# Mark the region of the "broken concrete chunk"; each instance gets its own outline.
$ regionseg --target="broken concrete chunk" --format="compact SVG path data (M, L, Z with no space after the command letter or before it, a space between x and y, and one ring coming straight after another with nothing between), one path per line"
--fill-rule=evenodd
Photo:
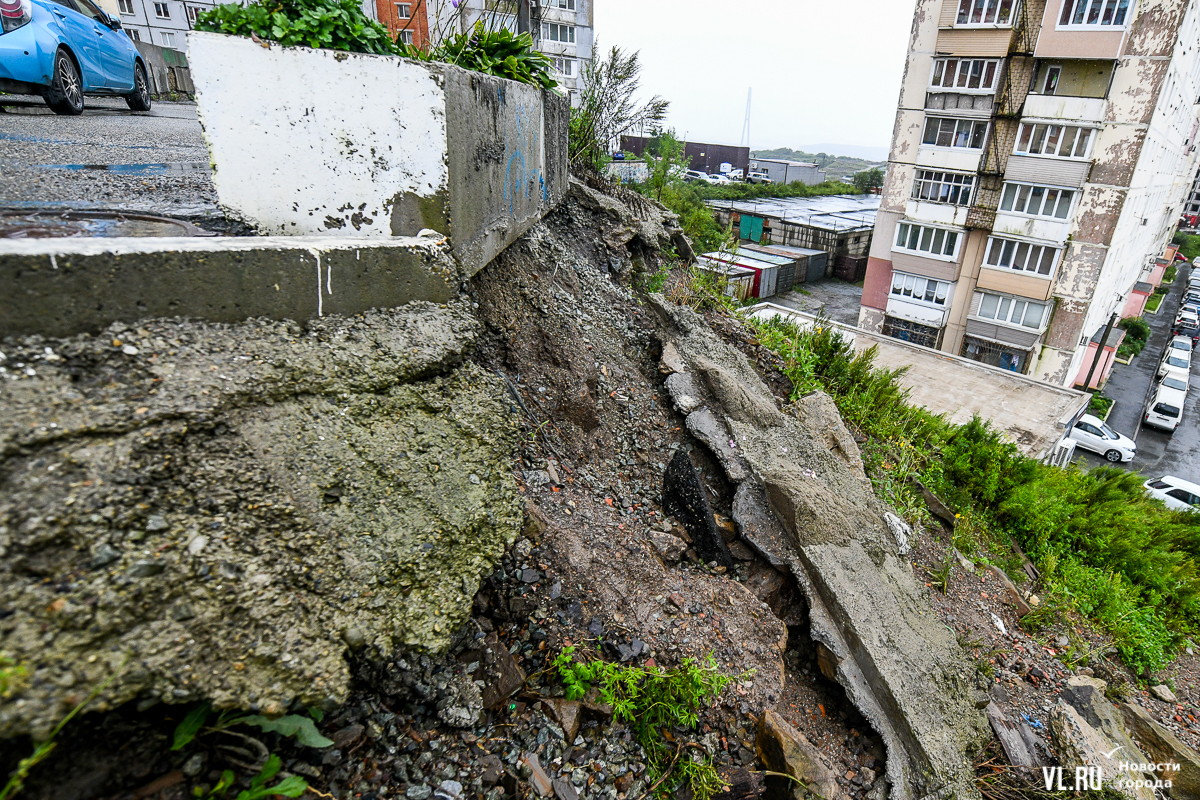
M1010 763L1016 767L1036 768L1046 764L1037 749L1035 736L1024 723L1015 723L1007 718L1001 709L993 703L989 703L986 709L987 718Z
M1018 618L1024 617L1031 612L1030 607L1021 596L1018 590L1011 580L1002 570L992 564L988 569L1004 586L1010 601L1014 605Z
M709 448L718 459L732 482L738 483L749 477L749 470L741 457L738 444L728 428L706 406L687 415L685 423L689 431Z
M481 661L485 686L482 693L482 703L484 708L496 708L523 685L526 677L524 672L506 648L501 645L495 632L491 632L484 641L484 650Z
M672 373L666 380L665 385L671 396L677 410L684 415L689 414L703 405L703 396L690 375L686 373Z
M679 520L687 529L697 553L705 563L716 561L720 566L733 567L733 560L723 538L717 529L706 491L690 458L686 453L679 450L669 464L664 475L662 495L664 512Z
M553 784L540 765L537 755L533 753L526 753L521 760L530 772L530 784L539 796L543 798L548 798L554 795Z
M1146 763L1146 758L1139 750L1114 742L1086 721L1076 709L1060 698L1050 715L1049 725L1052 738L1062 766L1072 771L1081 767L1100 768L1105 778L1105 788L1111 787L1136 800L1154 800L1154 790L1136 783L1146 781L1143 773L1134 773L1118 769L1121 763L1136 764Z
M910 553L911 547L910 542L913 533L911 527L901 518L896 514L889 512L885 512L884 517L886 523L896 543L898 555L906 556Z
M765 780L767 796L787 796L796 800L805 800L809 790L828 800L835 800L844 796L837 782L837 775L829 765L819 750L815 747L797 730L773 710L765 709L759 720L756 744L758 754L768 771L791 776L795 781L769 776Z
M1079 675L1069 677L1062 689L1060 699L1075 709L1087 723L1115 744L1136 751L1137 745L1125 728L1122 715L1105 697L1106 682L1096 678Z
M580 728L582 710L582 705L577 701L571 701L559 698L548 698L541 701L548 711L550 715L559 725L563 729L566 742L573 742Z
M1183 799L1200 798L1200 754L1182 742L1173 734L1157 723L1143 707L1125 701L1119 707L1128 730L1154 763L1175 763L1180 765L1179 771L1168 774L1173 784L1171 791L1172 796Z
M660 371L666 374L679 373L684 373L687 369L685 364L674 345L669 342L663 346L660 362Z

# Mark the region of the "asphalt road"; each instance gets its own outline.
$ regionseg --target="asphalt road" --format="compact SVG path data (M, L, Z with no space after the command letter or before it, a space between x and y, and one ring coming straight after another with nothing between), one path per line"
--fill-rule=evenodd
M131 113L123 99L85 98L85 113L76 117L58 116L48 110L41 98L0 95L0 207L104 208L193 217L217 214L217 202L195 104L156 101L150 113Z
M1158 362L1170 338L1170 328L1178 310L1189 269L1181 263L1179 275L1157 315L1145 315L1151 327L1151 336L1145 350L1128 365L1117 364L1102 393L1116 401L1107 422L1116 431L1135 438L1139 452L1133 461L1121 466L1143 473L1147 478L1170 474L1200 484L1200 381L1196 377L1196 368L1200 363L1200 351L1194 356L1191 386L1184 409L1184 417L1176 431L1172 434L1140 426L1146 398L1153 383ZM1102 457L1081 451L1080 459L1087 465L1108 464Z

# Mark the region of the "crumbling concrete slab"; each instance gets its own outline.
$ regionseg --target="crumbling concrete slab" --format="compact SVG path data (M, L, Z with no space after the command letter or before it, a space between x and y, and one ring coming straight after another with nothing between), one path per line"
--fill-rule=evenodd
M703 390L704 412L728 430L744 474L728 476L738 485L733 510L743 536L775 567L790 570L807 596L812 637L828 651L830 671L883 740L888 750L887 769L894 799L976 796L971 759L986 735L986 724L970 677L973 671L950 631L937 623L924 590L903 557L908 544L893 512L875 497L853 440L828 397L807 398L795 414L777 409L770 391L742 354L719 338L698 315L655 295L650 302L660 320L663 340L692 378L688 388ZM705 436L716 455L728 442Z
M256 317L302 321L329 315L356 315L373 308L397 307L415 301L446 303L457 295L461 277L442 236L383 240L350 239L345 237L280 237L57 239L0 240L0 331L0 337L29 335L66 336L100 330L115 322L133 322L146 318L180 317L230 323Z
M453 255L469 276L474 274L564 199L568 186L567 155L568 99L556 92L439 63L255 42L248 38L192 31L188 35L188 56L195 84L198 108L214 167L213 179L222 206L265 234L347 236L364 239L414 236L428 228L451 238Z

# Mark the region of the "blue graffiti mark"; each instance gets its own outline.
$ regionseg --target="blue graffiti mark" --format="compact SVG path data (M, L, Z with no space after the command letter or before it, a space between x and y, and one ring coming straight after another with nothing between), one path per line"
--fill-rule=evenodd
M540 185L543 203L548 201L548 191L540 164L541 160L541 138L539 106L535 104L532 108L522 104L516 104L512 125L506 126L505 136L506 170L503 198L509 202L509 215L515 217L515 207L518 194L523 192L527 199L532 199L536 190ZM515 127L515 132L510 136L511 127Z

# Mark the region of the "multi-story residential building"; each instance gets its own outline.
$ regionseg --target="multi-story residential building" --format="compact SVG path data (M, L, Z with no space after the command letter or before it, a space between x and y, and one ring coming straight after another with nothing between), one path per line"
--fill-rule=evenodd
M1191 188L1197 165L1196 143L1200 89L1200 0L918 0L882 201L875 230L860 314L860 326L1068 387L1085 381L1098 337L1113 314L1127 313L1131 300L1142 296Z
M529 17L529 30L537 48L553 60L557 73L556 79L574 103L579 93L583 66L593 59L594 27L593 0L462 0L456 4L453 0L419 0L427 6L427 29L430 40L435 42L446 36L471 30L479 20L489 29L505 28L515 32L519 30L518 13L520 4L526 4Z
M215 7L218 3L214 0L115 0L117 15L131 39L182 51L186 49L186 32L191 30L199 13Z
M1198 170L1185 206L1183 214L1186 217L1200 217L1200 170Z

